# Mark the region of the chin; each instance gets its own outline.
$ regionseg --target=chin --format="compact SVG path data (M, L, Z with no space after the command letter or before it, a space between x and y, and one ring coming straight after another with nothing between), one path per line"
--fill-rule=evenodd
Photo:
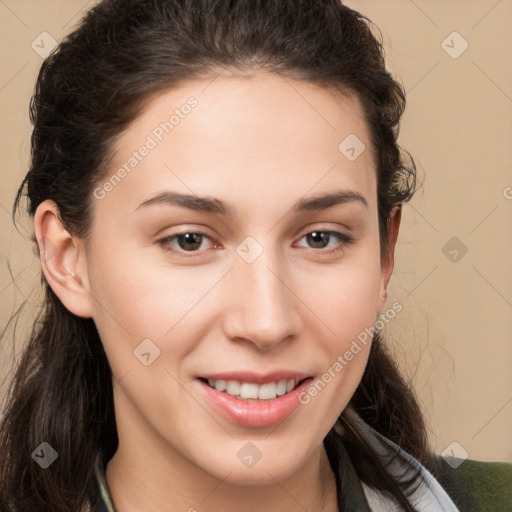
M226 479L224 474L221 478L233 485L248 486L255 486L274 485L278 481L284 480L293 475L298 469L298 467L280 464L272 464L264 465L261 460L257 465L251 468L226 468L228 473L232 471Z
M232 456L226 456L231 450L227 449L218 457L212 456L202 468L219 479L235 485L259 485L274 484L291 476L304 464L304 457L295 450L285 447L281 444L274 449L267 446L260 451L256 447L258 440L254 444L248 441L234 451ZM210 465L214 460L214 467Z

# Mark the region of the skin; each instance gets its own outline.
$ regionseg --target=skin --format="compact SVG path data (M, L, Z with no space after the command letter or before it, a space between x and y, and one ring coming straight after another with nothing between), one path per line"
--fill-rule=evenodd
M320 393L277 425L257 428L241 427L221 417L204 398L194 377L210 372L249 370L263 373L284 367L318 377L328 369L365 328L372 326L387 297L386 291L393 268L393 254L400 221L399 207L390 222L390 251L384 259L380 258L375 167L368 131L358 101L309 84L258 71L249 76L222 75L214 79L199 79L155 95L116 144L110 176L140 147L155 128L192 95L199 103L143 160L102 199L92 198L94 217L89 240L75 238L60 225L55 204L47 200L38 207L34 220L41 251L51 241L53 255L42 267L47 280L64 305L77 316L94 318L114 374L115 409L120 444L105 473L117 512L206 510L210 511L293 511L300 506L309 511L337 511L335 482L322 441L351 398L363 374L370 346L369 342ZM237 212L231 217L161 204L137 209L142 202L164 190L218 198ZM295 214L290 210L297 200L344 189L361 194L368 202L351 201L323 210ZM349 161L337 148L349 134L355 134L367 147L355 161ZM161 354L147 367L132 353L143 339L150 338ZM246 262L235 250L247 236L253 237L264 250L253 263ZM198 249L190 249L191 242L177 239L164 245L156 241L166 236L185 232L206 234ZM250 469L236 455L250 440L263 455ZM350 245L333 236L320 243L304 235L316 231L334 231L354 237Z

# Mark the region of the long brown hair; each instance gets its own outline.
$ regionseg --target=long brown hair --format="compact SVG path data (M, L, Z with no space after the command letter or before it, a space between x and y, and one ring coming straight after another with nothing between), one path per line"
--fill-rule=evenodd
M93 187L105 177L114 142L136 117L143 103L157 91L176 86L182 80L210 75L222 66L240 72L262 69L359 97L376 157L381 255L387 254L388 224L393 207L409 201L417 187L414 161L397 144L399 121L406 105L403 87L386 71L381 38L374 34L369 19L334 0L103 0L88 12L77 27L42 64L29 108L33 126L30 169L20 186L13 207L13 217L26 190L28 215L33 216L40 202L50 198L57 204L63 225L71 234L85 238L90 231ZM93 462L100 449L109 458L118 447L110 367L93 320L78 317L67 311L43 277L44 301L9 387L0 430L0 492L11 512L74 512L83 508L94 479ZM384 462L361 435L351 411L355 411L363 420L432 470L432 460L423 416L412 388L405 382L377 331L361 383L337 423L343 427L342 435L332 429L323 443L331 456L338 442L343 441L361 481L392 496L406 511L415 510L406 499L416 478L404 484L393 479ZM58 461L42 472L30 455L43 440L58 451Z

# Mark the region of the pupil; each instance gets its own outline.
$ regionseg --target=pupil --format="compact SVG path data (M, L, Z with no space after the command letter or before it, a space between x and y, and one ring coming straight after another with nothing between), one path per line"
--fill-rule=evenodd
M180 248L185 249L196 249L200 247L201 243L201 239L202 235L195 233L187 233L179 236L179 242ZM182 243L180 242L185 239L185 244L191 244L194 246L192 247L184 247ZM197 239L198 239L200 240L198 242ZM195 239L196 241L194 242Z
M329 234L325 232L313 232L307 236L311 238L309 239L313 239L313 245L316 248L321 248L322 246L322 241L324 242L328 242L329 236ZM320 246L314 244L318 244L319 242Z

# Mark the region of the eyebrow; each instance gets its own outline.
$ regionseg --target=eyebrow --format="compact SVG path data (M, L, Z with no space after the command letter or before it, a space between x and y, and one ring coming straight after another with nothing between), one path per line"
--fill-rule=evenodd
M163 204L182 207L192 210L218 214L228 216L233 216L235 212L229 205L216 198L210 197L201 197L194 195L185 194L169 191L164 191L146 200L137 207L135 211L154 205L161 205ZM368 201L359 193L354 191L339 190L331 193L301 199L290 209L295 213L300 213L306 211L318 211L326 209L339 204L343 204L353 202L358 202L368 208Z

